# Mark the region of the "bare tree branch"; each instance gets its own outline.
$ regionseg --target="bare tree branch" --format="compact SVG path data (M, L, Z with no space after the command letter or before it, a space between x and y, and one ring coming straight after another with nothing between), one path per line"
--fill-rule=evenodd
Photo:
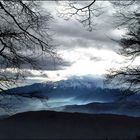
M50 14L45 11L44 13L42 9L42 8L39 7L39 2L29 1L21 1L23 0L15 1L6 1L2 0L4 1L0 1L0 84L0 88L7 86L11 86L13 84L17 83L18 80L22 80L25 76L23 72L22 67L25 65L34 69L34 68L38 68L40 67L38 61L39 57L43 55L49 55L53 57L57 55L56 54L51 43L52 39L49 32L49 25L52 18ZM17 74L14 76L7 74L7 69L10 69L8 68L14 69L14 70Z
M64 4L63 9L62 11L58 11L58 12L60 15L60 17L62 17L67 20L74 16L75 16L78 21L85 27L86 27L88 31L92 31L93 30L93 26L97 25L94 22L94 17L98 17L99 16L103 13L102 10L103 7L97 7L97 5L95 5L96 1L97 0L92 0L94 1L88 2L90 3L85 6L78 6L78 3L74 2L69 2L67 6L65 5Z
M121 47L118 53L130 59L127 60L131 61L131 65L130 63L128 66L120 68L121 69L112 69L108 72L111 72L107 75L107 79L109 82L113 82L120 85L123 84L127 87L126 90L132 90L139 93L140 91L140 65L138 64L133 65L136 59L140 59L140 15L139 6L138 8L128 13L127 9L124 9L118 13L117 12L118 21L123 21L117 26L125 27L126 29L126 26L128 31L126 34L121 40L117 41L120 45ZM128 8L127 5L125 8ZM133 4L135 4L134 2ZM122 6L124 7L124 5Z

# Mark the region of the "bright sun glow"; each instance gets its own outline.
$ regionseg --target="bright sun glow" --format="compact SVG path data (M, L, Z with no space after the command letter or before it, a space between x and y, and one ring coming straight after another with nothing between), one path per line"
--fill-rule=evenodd
M101 50L93 48L89 48L85 49L86 48L80 49L82 48L79 48L75 49L67 51L60 51L61 57L66 60L73 63L72 64L72 65L63 70L51 71L45 71L41 72L45 75L43 77L39 76L41 74L37 71L33 70L30 72L37 76L38 74L38 77L31 77L31 80L35 80L35 82L38 78L42 81L57 81L63 79L65 79L70 76L75 75L89 75L87 74L94 75L99 75L106 74L108 69L112 68L116 68L121 66L121 64L120 63L124 61L123 57L119 55L113 51L109 50Z
M104 50L102 49L100 50L96 48L78 48L67 51L68 50L63 50L58 53L60 53L62 58L67 61L72 63L71 66L67 67L63 70L51 71L47 71L29 70L29 72L35 75L27 78L29 82L28 84L30 84L30 81L38 82L42 81L58 81L62 79L67 79L67 77L74 75L82 76L83 75L89 75L87 74L94 75L102 75L106 74L109 69L112 68L118 68L124 65L123 60L124 62L124 58L113 51L109 50ZM135 64L138 64L139 61L137 60ZM127 66L127 63L126 64Z
M118 63L122 62L123 60L122 56L120 56L114 52L109 50L99 50L94 48L82 49L80 48L79 50L78 48L74 50L67 52L69 51L62 51L62 57L66 60L73 62L72 66L66 69L65 72L66 73L80 75L92 74L97 75L95 74L100 75L105 74L109 68L113 67L117 67Z

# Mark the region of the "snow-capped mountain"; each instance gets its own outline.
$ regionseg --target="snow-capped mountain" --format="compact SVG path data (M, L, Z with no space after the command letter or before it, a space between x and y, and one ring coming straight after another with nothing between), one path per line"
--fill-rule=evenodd
M74 76L72 77L71 77L65 80L62 80L54 82L48 81L49 82L40 83L36 83L32 85L21 87L19 87L8 90L8 92L16 92L16 93L20 91L22 88L22 93L28 93L34 89L35 90L45 88L51 89L60 88L64 89L67 88L74 88L72 89L79 88L94 88L92 87L96 88L99 87L103 88L103 79L99 78L96 78L88 76L78 77L79 76Z
M87 76L80 77L76 76L72 76L74 77L70 77L69 79L63 80L56 82L54 82L54 86L62 88L80 88L82 87L85 88L83 87L88 88L99 87L103 87L103 79L99 78L101 79L97 78L99 79L93 77Z
M55 82L37 83L32 85L21 87L11 89L6 92L17 95L22 94L22 96L31 97L36 97L41 98L48 97L48 99L53 100L60 99L64 100L73 99L73 101L77 102L78 104L81 103L83 104L91 102L108 102L110 101L111 102L118 99L122 94L120 90L118 89L113 89L103 88L103 79L96 79L92 77L90 77L86 76L88 77L72 77L66 80L63 80Z
M82 77L72 77L65 80L58 81L54 82L39 83L35 83L35 84L22 87L19 87L7 90L7 94L0 94L0 110L3 115L9 111L11 115L12 114L19 112L35 110L46 110L67 111L71 111L71 108L76 111L88 113L87 110L91 113L98 113L98 112L102 113L107 111L109 113L114 113L116 110L116 114L120 113L121 108L123 108L121 112L122 113L124 112L123 111L128 109L130 112L137 108L134 107L140 104L140 94L136 94L128 97L125 97L124 93L119 89L112 88L114 89L107 88L103 86L103 79L99 78L99 79L92 77L86 76ZM91 103L92 105L86 105ZM73 106L75 105L81 105L79 106ZM132 114L130 113L126 113L130 115ZM130 110L131 105L133 106ZM91 107L91 106L93 107L93 111ZM130 104L130 106L127 104ZM97 110L100 109L100 111ZM123 105L122 103L123 100ZM138 108L139 109L140 105ZM84 108L85 110L82 109Z

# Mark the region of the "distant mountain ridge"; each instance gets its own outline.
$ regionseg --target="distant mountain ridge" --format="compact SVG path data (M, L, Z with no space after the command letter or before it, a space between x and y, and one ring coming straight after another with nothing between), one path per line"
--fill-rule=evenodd
M107 88L103 86L103 79L99 78L87 77L71 77L71 78L54 82L39 83L35 83L35 84L22 87L19 87L7 90L7 94L2 94L1 92L0 99L1 99L0 106L0 110L1 114L0 115L7 115L7 111L13 114L20 112L30 111L35 110L43 110L68 111L73 111L87 113L105 113L122 114L123 116L123 113L131 116L135 115L135 116L139 115L140 109L140 94L135 94L131 96L126 97L121 89L113 88ZM128 91L129 92L132 94L132 92Z
M85 105L68 105L64 107L63 111L66 112L78 112L92 114L114 114L125 115L129 116L140 117L140 103L133 102L127 101L118 101L120 102L100 103L96 102L87 104Z
M50 81L42 83L36 83L34 84L21 87L19 87L8 90L8 92L19 92L22 88L22 93L26 93L27 92L29 93L32 89L33 87L36 90L40 89L45 87L49 89L60 88L64 88L62 89L69 88L80 88L85 87L89 88L98 87L103 87L103 79L99 78L101 79L97 79L96 77L96 79L92 77L86 76L80 77L82 76L77 77L79 76L74 76L70 78L65 80L62 80L54 82Z
M119 89L113 89L103 88L103 79L96 79L92 77L72 77L72 78L55 82L37 83L35 83L35 84L22 87L12 88L14 89L10 89L6 92L13 94L18 94L18 95L22 94L24 96L30 97L30 96L43 98L46 97L51 100L52 99L58 99L73 98L73 100L87 102L87 103L95 101L96 102L111 102L118 99L122 96L122 91Z

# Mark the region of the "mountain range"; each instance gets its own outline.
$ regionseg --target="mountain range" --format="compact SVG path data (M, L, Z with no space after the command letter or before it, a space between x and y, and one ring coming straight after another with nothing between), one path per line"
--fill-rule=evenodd
M103 79L86 76L80 77L76 76L67 79L54 82L38 83L31 85L20 87L15 88L7 90L7 94L0 93L2 94L0 95L6 98L1 102L1 110L7 108L4 106L10 106L10 112L14 113L17 112L27 111L34 110L51 110L71 112L95 113L104 113L123 114L132 116L136 116L140 115L138 112L140 112L140 106L139 100L140 102L140 96L139 94L135 94L130 96L125 96L124 92L120 89L116 88L111 88L105 87L103 83ZM131 94L134 94L130 91L127 91Z

